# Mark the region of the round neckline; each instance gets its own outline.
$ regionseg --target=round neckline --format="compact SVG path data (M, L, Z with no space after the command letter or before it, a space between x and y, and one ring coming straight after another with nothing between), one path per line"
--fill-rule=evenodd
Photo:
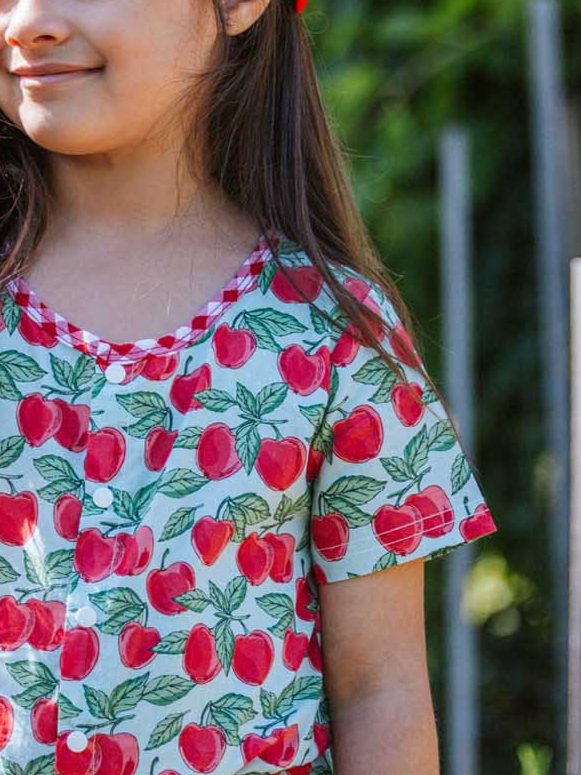
M53 346L48 342L60 342L96 359L101 367L114 362L135 363L147 357L171 355L196 341L234 304L246 293L257 287L257 277L272 256L266 237L270 237L276 251L282 236L273 226L260 235L255 246L244 258L240 266L220 290L216 293L193 314L189 321L170 332L156 338L144 338L127 342L114 342L73 323L48 305L41 298L20 274L10 280L4 286L14 302L42 331L42 339L46 346Z

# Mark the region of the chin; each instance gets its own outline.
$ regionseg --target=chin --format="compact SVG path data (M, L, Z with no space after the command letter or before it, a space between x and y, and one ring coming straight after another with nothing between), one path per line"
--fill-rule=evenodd
M91 132L95 127L95 122L85 124L77 122L52 119L48 121L44 119L40 122L36 121L24 121L21 130L35 143L48 151L64 155L87 155L106 151L110 147L103 137L91 137Z

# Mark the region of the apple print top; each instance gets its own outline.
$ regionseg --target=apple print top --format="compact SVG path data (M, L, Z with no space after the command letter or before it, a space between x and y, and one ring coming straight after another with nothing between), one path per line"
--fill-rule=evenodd
M442 408L399 345L406 333L381 289L354 270L332 266L340 280L391 324L383 343L400 362L413 385L410 393L372 348L357 343L324 282L301 248L273 229L277 256L306 296L331 316L331 323L302 299L277 265L262 236L231 281L184 326L164 337L120 344L107 341L69 321L47 306L19 276L0 295L0 771L8 775L182 775L189 773L327 775L333 772L331 719L324 689L318 586L368 574L420 558L438 557L496 530L479 485Z

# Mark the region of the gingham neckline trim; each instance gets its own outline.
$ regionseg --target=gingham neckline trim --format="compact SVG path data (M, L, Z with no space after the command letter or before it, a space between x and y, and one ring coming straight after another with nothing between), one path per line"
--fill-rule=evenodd
M148 356L167 356L180 350L198 339L234 304L246 293L256 288L258 275L272 256L265 235L270 237L276 251L282 236L273 228L260 235L257 245L245 258L237 271L218 292L195 313L188 323L161 337L140 339L133 342L118 343L103 338L69 321L42 301L21 275L11 279L4 287L25 315L39 326L46 342L57 341L93 357L102 368L110 363L117 362L128 364L137 362Z

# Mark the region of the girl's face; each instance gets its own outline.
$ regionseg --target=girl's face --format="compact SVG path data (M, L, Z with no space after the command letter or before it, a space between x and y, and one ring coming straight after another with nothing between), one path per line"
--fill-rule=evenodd
M169 130L170 110L178 109L175 103L187 90L195 74L209 66L217 35L212 0L0 0L0 109L35 142L48 150L63 154L115 153L144 144L160 131ZM66 81L37 85L11 73L16 68L38 66L51 63L74 65L91 70Z

